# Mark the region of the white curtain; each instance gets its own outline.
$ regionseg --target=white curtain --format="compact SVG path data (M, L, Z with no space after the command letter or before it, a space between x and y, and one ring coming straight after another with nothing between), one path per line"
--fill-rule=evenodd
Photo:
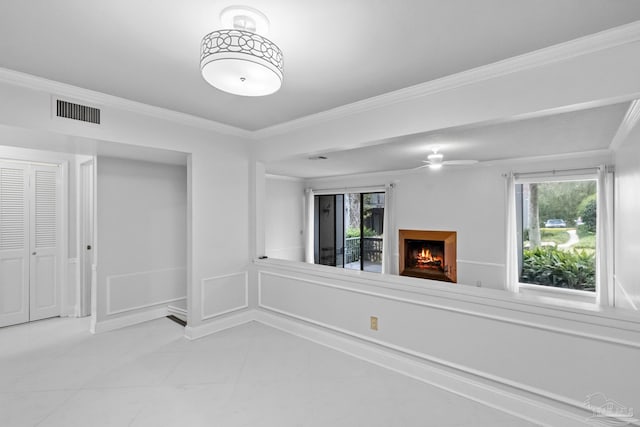
M397 231L395 221L395 184L392 183L385 186L385 203L383 231L383 258L382 273L398 275L398 263L397 259L398 255L397 238Z
M313 264L314 262L314 193L312 189L305 189L305 219L304 228L305 250L305 262Z
M613 178L613 174L608 172L605 165L598 167L597 192L597 209L596 242L597 247L596 254L597 277L596 281L597 297L598 304L605 306L614 306L613 267Z
M518 292L519 275L518 266L517 224L516 215L515 177L512 171L506 176L506 184L505 188L506 192L506 253L505 276L505 290L513 292Z

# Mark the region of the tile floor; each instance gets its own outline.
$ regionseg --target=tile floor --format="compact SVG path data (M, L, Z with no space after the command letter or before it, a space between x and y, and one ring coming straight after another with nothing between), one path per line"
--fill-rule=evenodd
M165 426L190 427L206 426L315 427L470 426L515 427L532 425L501 412L336 351L255 322L236 327L195 341L183 339L183 328L167 319L161 319L116 331L95 335L88 333L88 319L53 319L0 329L0 427L36 426L41 427Z

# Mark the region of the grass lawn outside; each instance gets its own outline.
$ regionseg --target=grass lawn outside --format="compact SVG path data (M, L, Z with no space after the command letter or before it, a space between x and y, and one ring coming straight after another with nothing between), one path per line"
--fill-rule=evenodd
M578 235L580 240L574 247L577 249L595 249L596 245L596 237L595 233L592 233L584 231L578 230Z
M577 244L572 247L578 251L584 251L587 253L595 253L596 247L596 237L595 233L592 233L583 229L580 226L577 230L577 233L580 240Z
M553 242L557 245L563 244L568 242L570 238L568 231L567 233L567 228L540 228L541 238L541 242Z
M556 247L569 241L570 237L568 231L571 230L575 230L572 228L540 228L541 238L541 242L553 242ZM595 251L596 243L595 234L578 227L576 230L580 241L569 249L574 250L578 250L580 251L585 250L589 252ZM525 247L528 247L528 241L525 241Z

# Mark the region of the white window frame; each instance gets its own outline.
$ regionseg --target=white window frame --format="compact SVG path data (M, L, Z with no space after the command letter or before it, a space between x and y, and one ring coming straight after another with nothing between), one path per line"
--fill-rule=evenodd
M363 202L362 196L366 194L383 194L385 197L385 205L383 209L384 215L386 215L385 208L386 210L386 192L384 188L372 191L366 188L366 192L360 189L356 191L350 190L333 191L329 190L318 191L314 191L314 196L342 196L345 204L348 194L354 194L359 195L361 203ZM364 259L363 261L364 252L361 256L359 269L351 268L347 268L347 263L343 260L343 264L334 266L337 268L342 268L346 270L362 271L366 271L378 274L382 273L384 263L382 260L380 267L381 271L380 272L364 269ZM382 250L381 257L384 257L384 231L383 233L382 240L383 244L381 250ZM346 224L346 220L344 217L342 221L344 229ZM364 224L361 222L361 231L363 231ZM314 241L314 252L315 250L315 244L318 243ZM346 242L345 235L342 239ZM383 224L386 224L383 217ZM342 253L344 258L346 253ZM361 235L364 239L364 234ZM362 205L360 209L363 209Z
M398 257L396 253L394 258L390 252L390 248L394 247L395 241L394 237L397 233L395 225L392 221L392 206L391 201L395 184L391 184L357 187L330 188L317 189L309 188L305 189L305 224L304 229L305 251L305 263L316 265L314 261L315 240L314 231L315 213L314 202L315 196L322 195L345 195L351 193L381 193L385 194L382 257L382 272L372 274L391 274L393 271L393 259ZM373 273L363 270L351 270L342 268L343 271L354 271L358 273Z
M518 258L522 255L517 253L512 257L507 256L508 263L516 262L512 267L517 273L517 284L507 289L514 290L520 294L533 297L540 300L555 303L562 301L573 303L579 303L609 305L609 299L602 300L602 293L609 293L610 281L599 272L604 258L606 263L607 254L602 254L601 244L596 243L596 292L562 288L519 282L520 273ZM507 197L508 203L513 203L514 207L508 206L508 209L515 209L515 189L517 184L595 180L597 185L598 217L602 216L600 210L609 209L609 206L600 206L604 197L600 192L609 190L604 184L599 182L602 178L598 171L602 169L606 171L606 167L596 168L532 173L514 174L513 185L507 190L513 192L513 198ZM597 243L601 233L610 233L610 227L605 231L599 221L596 234ZM518 245L507 245L507 250L514 248L518 252ZM517 227L516 223L507 221L507 227ZM510 237L510 230L507 230L507 235ZM506 280L514 280L508 276ZM516 233L511 233L515 237Z

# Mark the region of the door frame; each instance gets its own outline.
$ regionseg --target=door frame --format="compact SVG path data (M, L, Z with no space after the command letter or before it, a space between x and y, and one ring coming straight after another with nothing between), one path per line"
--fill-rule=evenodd
M77 302L79 309L79 316L87 316L95 314L94 296L95 292L96 254L96 212L95 208L96 184L96 161L95 157L80 164L78 170L78 201L79 205L78 226L79 230L78 235L79 244L78 246L79 272L77 292ZM92 246L91 252L87 253L85 248L88 243Z

